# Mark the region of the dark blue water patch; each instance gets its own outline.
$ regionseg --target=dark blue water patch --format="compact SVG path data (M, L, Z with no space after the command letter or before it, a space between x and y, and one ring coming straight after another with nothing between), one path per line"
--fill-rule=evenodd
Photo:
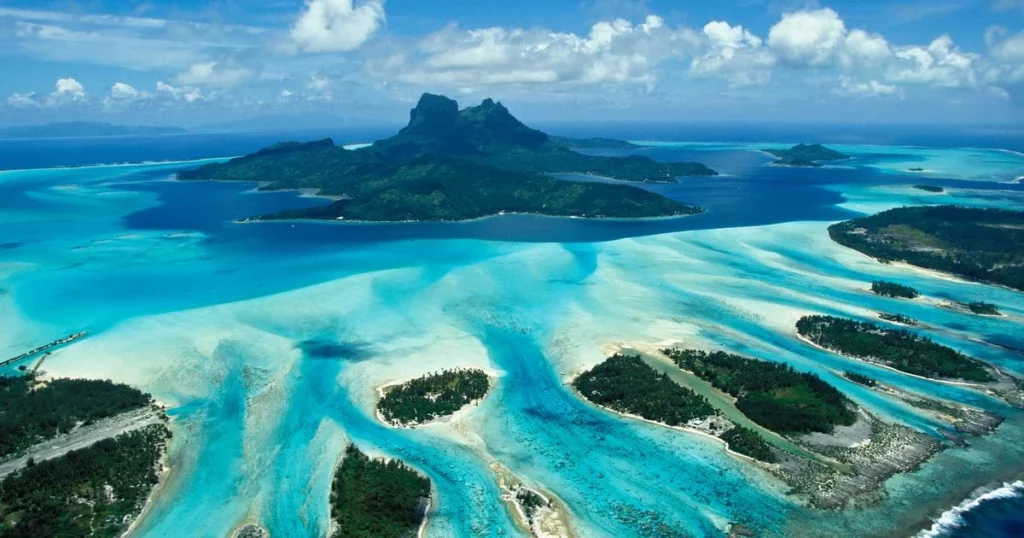
M0 250L12 250L20 247L26 243L22 242L7 242L5 243L0 243Z
M137 230L190 230L206 232L215 232L239 219L287 210L308 208L326 203L324 199L304 198L293 192L253 192L256 183L198 182L155 181L151 182L117 184L116 188L122 190L157 193L161 205L130 214L124 218L125 226Z
M315 339L302 341L298 347L306 356L312 359L334 359L343 360L349 362L361 362L372 358L373 354L373 349L365 343L355 342L335 342Z
M973 508L958 514L958 520L955 525L949 525L944 527L939 535L944 538L1018 538L1024 535L1024 487L1015 487L1010 494L982 500Z

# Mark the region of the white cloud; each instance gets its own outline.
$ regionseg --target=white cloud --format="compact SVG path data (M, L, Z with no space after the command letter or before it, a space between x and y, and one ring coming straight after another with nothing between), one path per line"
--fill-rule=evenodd
M889 82L930 84L943 87L975 86L977 82L975 65L980 57L976 54L962 52L947 34L933 40L927 47L914 46L898 49L895 53L896 59L886 76Z
M987 43L989 47L991 56L994 60L1005 63L1024 64L1024 29L1013 36L1008 36L1008 32L1005 28L999 27L992 27L987 30L985 35Z
M889 43L883 36L876 34L870 34L864 30L854 29L846 36L843 49L840 54L840 61L847 66L855 66L860 65L872 67L880 65L892 57L892 53Z
M185 71L176 76L175 81L184 85L222 87L233 86L252 78L255 74L254 70L247 67L234 65L218 61L210 61L193 64Z
M15 93L8 97L6 101L7 105L11 107L20 109L31 108L40 106L40 102L37 96L33 91L28 93Z
M157 81L156 90L158 94L175 101L182 101L186 103L193 103L205 99L202 91L197 88L181 86L173 86L162 81Z
M293 25L290 32L291 39L298 50L313 53L350 51L358 48L380 29L385 20L384 0L364 0L357 5L355 0L306 0L305 8Z
M531 30L495 28L463 30L453 24L421 41L420 50L427 57L415 67L409 67L405 57L386 62L391 68L376 67L407 82L454 87L481 86L500 84L542 84L559 83L582 84L640 84L650 88L656 83L655 68L658 63L670 59L683 57L699 48L701 37L690 29L670 29L660 17L650 16L637 25L623 19L595 23L586 36L535 29Z
M784 14L781 20L769 30L768 44L779 56L781 60L795 65L822 66L831 63L846 34L846 26L834 10L827 8L813 11L801 11Z
M897 86L883 83L876 80L870 80L866 82L856 82L848 76L841 76L839 82L839 86L833 91L836 95L848 97L879 97L892 96L903 97L903 90Z
M731 85L737 86L767 83L771 75L770 67L775 63L775 58L763 48L761 39L739 25L732 26L722 21L713 21L704 26L703 33L707 41L707 48L704 54L693 58L690 69L692 73L699 75L708 75L717 74L725 77Z
M115 82L109 90L109 97L116 100L131 100L139 97L140 95L139 91L132 86L121 82Z

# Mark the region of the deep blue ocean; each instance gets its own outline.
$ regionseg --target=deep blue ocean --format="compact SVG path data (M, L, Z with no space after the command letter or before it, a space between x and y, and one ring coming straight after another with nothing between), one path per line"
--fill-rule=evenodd
M950 188L957 203L1021 208L1024 184L1011 182L1024 174L1024 155L964 149L969 147L1024 151L1024 133L1005 128L960 128L865 126L625 125L540 125L551 133L569 136L603 136L646 141L687 141L629 151L660 160L698 160L719 171L723 176L643 187L708 210L699 216L638 221L591 221L512 215L463 223L357 224L280 222L238 225L234 220L325 202L291 193L250 193L254 185L171 181L174 171L196 163L74 169L54 173L46 169L102 164L183 161L241 155L282 140L314 140L331 136L338 144L369 142L395 132L392 127L281 133L223 133L143 137L0 141L0 170L40 170L0 176L0 212L7 216L0 238L0 262L40 261L41 271L15 274L7 282L23 317L43 322L38 334L61 336L67 327L100 333L128 320L255 299L379 270L418 269L424 282L440 282L452 268L481 264L516 252L519 244L558 244L572 255L572 270L558 278L580 284L596 271L600 250L591 244L685 231L718 230L801 222L830 222L860 215L879 205L933 203L933 198L907 187L922 182ZM509 379L535 387L538 393L508 391L502 403L517 414L506 424L496 417L487 425L530 449L487 447L556 483L561 473L593 471L581 464L532 461L536 432L558 423L547 439L553 453L585 437L598 438L605 449L591 465L615 466L614 457L650 435L640 429L613 438L613 421L594 418L561 388L554 370L532 366L545 361L537 343L517 334L472 327ZM462 484L454 471L465 455L427 434L397 435L358 412L353 395L329 382L350 366L327 361L307 361L288 376L290 393L300 395L280 423L284 447L272 466L285 475L272 480L292 485L307 463L287 457L320 439L317 424L305 419L311 414L332 417L356 438L373 439L379 449L434 470L433 478L454 493ZM971 538L1024 536L1024 487L1008 487L945 515L929 535ZM217 388L217 405L205 410L207 420L220 423L206 451L197 457L194 481L243 460L242 367L233 368ZM723 471L720 483L675 461L643 477L653 484L701 483L716 511L759 504L759 497L735 489L743 477ZM989 322L965 321L948 313L923 313L950 330L951 340L970 333L1008 347L994 350L974 342L971 349L1020 374L1024 367L1009 349L1024 349L1021 331ZM801 169L766 166L773 159L757 147L801 141L855 146L855 166ZM818 259L801 244L772 245L792 265L815 267L831 276L871 280L869 275ZM700 244L725 273L757 274L757 263L734 258L741 245ZM181 505L161 507L169 517L199 513L203 504L233 493L226 478ZM273 507L283 535L299 536L317 523L290 522L306 505L296 497ZM436 523L463 533L457 522L481 516L450 504ZM408 295L401 280L371 285L391 302ZM731 324L768 341L776 337L745 319L729 319ZM703 313L702 294L679 297L686 308ZM654 462L668 458L661 444L641 450ZM906 176L907 162L938 170L921 176ZM699 530L710 528L708 521L681 516L680 524ZM921 279L940 298L956 287ZM470 466L459 469L484 484L486 469ZM662 491L632 492L654 504L675 502L656 498ZM55 208L68 213L42 220L31 213ZM548 315L529 304L515 306L542 320ZM184 418L198 412L199 403L172 411ZM764 277L786 283L789 277L774 267ZM169 535L169 522L149 528L153 536ZM614 534L615 526L588 513L599 527ZM782 514L752 514L775 526ZM69 205L60 192L86 192ZM875 300L837 294L836 300L862 302ZM921 390L945 390L918 383L903 380ZM935 426L927 420L907 415L926 429ZM143 246L121 247L119 241L144 241ZM973 397L948 388L948 397ZM109 222L102 218L106 210L118 215ZM275 329L292 338L292 327ZM431 244L429 252L411 245ZM946 509L961 501L947 498Z

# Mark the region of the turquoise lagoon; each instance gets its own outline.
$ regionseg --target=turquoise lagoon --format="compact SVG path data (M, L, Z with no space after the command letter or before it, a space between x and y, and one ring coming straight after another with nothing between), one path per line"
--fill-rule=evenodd
M766 536L886 536L912 533L981 486L1016 479L1024 470L1024 414L974 390L919 379L815 350L796 339L794 321L810 312L873 319L878 311L903 313L927 323L930 337L1024 376L1024 302L1018 293L876 262L832 243L825 232L830 221L914 202L1024 207L1024 189L1006 182L1024 173L1024 158L1011 152L840 146L856 158L842 167L819 170L777 169L750 144L664 144L644 151L658 158L696 155L727 175L650 188L709 209L703 216L638 222L595 222L516 216L456 224L346 225L307 223L233 224L236 218L320 202L286 193L254 193L245 185L171 182L173 171L189 163L0 172L0 279L0 314L7 328L0 341L7 357L81 329L91 336L55 352L41 367L51 375L109 378L138 385L169 405L175 435L168 462L171 472L134 532L138 537L223 536L246 522L260 523L276 537L325 536L330 526L327 501L332 470L347 441L373 454L400 458L431 476L436 493L427 536L518 536L489 465L498 461L527 483L552 492L566 503L578 536L715 536L738 522ZM876 415L937 435L944 427L928 414L844 380L837 372L858 371L914 391L997 411L1009 419L995 434L940 454L920 470L891 479L879 506L842 512L821 512L798 506L773 477L726 454L715 441L611 415L579 401L565 385L573 375L602 360L613 345L676 343L779 360L821 375ZM396 431L377 422L372 411L376 386L450 366L478 366L498 374L498 389L477 409L455 425ZM883 299L866 292L871 279L896 279L938 299L984 300L1001 306L1007 318L982 318L914 302ZM907 188L921 181L952 187L940 197ZM943 174L913 174L899 170L907 162L925 162Z

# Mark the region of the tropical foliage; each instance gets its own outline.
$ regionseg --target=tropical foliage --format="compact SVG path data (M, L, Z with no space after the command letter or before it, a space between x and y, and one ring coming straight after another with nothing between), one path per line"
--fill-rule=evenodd
M813 374L798 372L787 364L752 359L719 351L710 353L698 350L669 349L664 351L676 364L711 383L715 387L737 398L737 408L753 421L773 431L790 433L817 432L831 432L835 425L850 425L857 419L848 400L836 389Z
M151 396L129 386L108 381L75 379L58 379L39 383L34 376L0 377L0 457L15 453L32 445L69 431L80 424L87 424L148 405L151 401Z
M764 462L774 462L775 458L771 451L769 446L761 436L756 432L750 429L739 426L737 426L722 434L719 438L727 443L730 449L736 452Z
M919 292L911 287L892 282L884 281L876 281L872 283L871 289L875 294L888 297L912 299L919 297Z
M378 409L383 417L388 421L395 424L410 424L423 423L452 414L473 401L483 398L489 389L489 379L484 371L472 369L454 369L432 374L415 379L389 389L378 404Z
M333 480L330 501L332 516L338 527L333 538L405 538L415 536L425 516L425 510L430 494L430 480L398 460L371 459L353 445L349 445Z
M931 207L907 207L890 210L868 217L855 219L830 226L829 233L834 241L883 261L901 261L917 266L949 273L983 282L998 284L1024 291L1024 212L1000 209L972 208L953 206L935 206Z
M906 330L885 329L874 324L829 316L810 316L799 319L797 326L799 333L821 347L849 356L875 362L909 373L927 377L985 382L993 381L993 377L982 362L935 342L928 338Z
M658 373L638 356L617 354L574 379L573 385L582 396L594 403L622 413L635 415L672 426L684 424L693 419L701 418L714 414L714 410L705 399L671 380L667 375Z
M152 489L158 482L159 461L171 432L162 424L154 424L144 428L99 441L87 448L73 451L61 457L32 464L5 478L0 484L0 538L29 538L116 537L122 535L135 517L140 513Z

